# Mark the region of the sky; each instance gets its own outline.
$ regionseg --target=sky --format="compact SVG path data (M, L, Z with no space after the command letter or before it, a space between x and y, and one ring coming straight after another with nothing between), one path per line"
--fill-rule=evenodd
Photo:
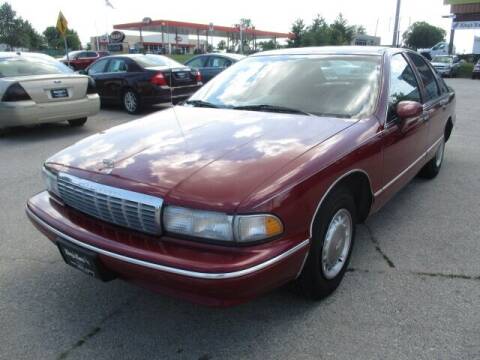
M202 23L212 23L218 25L230 26L238 22L240 18L250 18L257 29L284 32L290 32L291 24L300 17L308 24L318 13L330 22L334 20L338 13L342 13L349 23L364 26L370 35L376 34L382 38L382 44L391 44L393 35L393 22L396 0L337 0L333 1L321 0L270 1L248 0L237 1L219 0L198 1L185 0L181 1L117 0L109 0L115 10L105 6L105 0L8 0L18 15L30 21L39 32L56 23L58 12L62 11L69 23L69 28L75 29L79 34L83 45L90 41L90 36L112 31L113 24L141 21L144 17ZM443 0L402 0L400 30L402 34L414 21L425 21L445 29L448 39L451 20L441 17L449 14L449 6L443 6ZM474 35L480 35L480 30L462 30L456 32L455 45L458 53L471 52Z

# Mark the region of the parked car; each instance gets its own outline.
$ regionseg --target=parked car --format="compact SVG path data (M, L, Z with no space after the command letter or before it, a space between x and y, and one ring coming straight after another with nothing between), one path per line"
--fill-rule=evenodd
M91 64L100 58L109 55L109 52L83 51L73 51L68 54L68 59L66 55L60 59L61 62L75 70L81 70L87 68Z
M99 112L100 102L93 80L83 75L75 74L71 69L49 56L42 54L5 52L0 54L0 128L16 126L67 121L73 126L81 126L87 121L87 117L94 115Z
M418 49L417 51L421 54L429 59L429 60L436 56L447 55L449 54L449 43L447 42L439 42L431 48ZM453 47L452 52L452 53L456 53L455 47Z
M441 76L449 77L453 77L457 76L461 65L464 61L457 56L453 55L443 55L439 56L432 57L431 64L437 71Z
M183 65L165 56L149 54L124 54L126 55L107 56L93 63L85 72L95 80L102 103L110 103L121 104L127 112L132 114L139 113L144 106L161 103L179 102L188 98L202 85L202 79L199 72Z
M199 70L201 74L203 82L206 83L221 72L233 64L245 57L244 55L229 53L212 53L210 54L204 54L196 56L188 60L185 65L195 69Z
M480 60L475 64L472 74L472 79L479 79L480 77Z
M79 142L48 159L43 168L47 190L29 199L26 210L32 222L59 248L65 262L90 275L106 280L118 277L155 290L204 304L222 306L238 304L293 280L309 298L322 299L338 287L347 269L355 239L355 225L377 211L418 173L428 178L436 177L442 167L445 145L450 137L455 121L455 95L423 57L410 50L374 47L321 47L277 50L253 55L230 67L198 91L184 104L108 130ZM349 63L358 71L343 71ZM328 68L331 75L324 75L322 68ZM341 71L332 71L337 63Z

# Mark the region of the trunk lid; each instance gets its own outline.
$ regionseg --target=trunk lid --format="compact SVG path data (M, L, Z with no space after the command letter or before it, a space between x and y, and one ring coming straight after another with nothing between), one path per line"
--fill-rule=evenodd
M25 90L34 102L39 103L60 102L65 101L76 100L85 98L88 84L88 77L81 75L64 75L57 74L53 75L45 75L11 78L7 80L18 82Z

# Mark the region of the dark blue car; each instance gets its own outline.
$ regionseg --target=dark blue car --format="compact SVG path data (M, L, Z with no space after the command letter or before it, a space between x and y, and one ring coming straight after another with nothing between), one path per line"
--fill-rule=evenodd
M203 83L206 83L226 68L245 57L244 55L235 54L231 53L212 53L210 54L204 54L196 56L188 60L185 65L191 68L199 70L201 74Z

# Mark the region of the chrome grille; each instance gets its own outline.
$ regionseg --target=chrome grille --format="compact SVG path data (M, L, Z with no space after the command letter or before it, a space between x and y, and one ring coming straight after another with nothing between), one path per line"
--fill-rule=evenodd
M68 205L80 211L92 216L111 223L139 231L157 235L161 233L161 229L159 216L163 201L161 198L151 196L104 185L63 173L59 173L58 178L58 187L62 200Z

